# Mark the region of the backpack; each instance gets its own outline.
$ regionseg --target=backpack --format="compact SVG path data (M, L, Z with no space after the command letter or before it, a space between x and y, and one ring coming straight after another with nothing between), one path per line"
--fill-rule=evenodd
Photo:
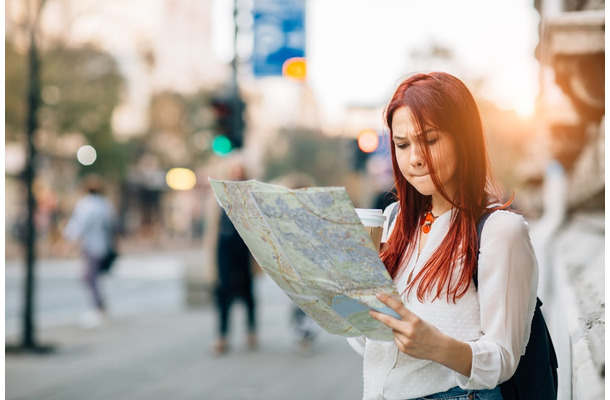
M541 310L542 302L537 298L529 339L526 349L525 354L521 356L517 369L511 378L499 386L504 400L550 400L557 399L558 378L557 373L558 363L551 337ZM486 221L492 213L488 213L482 216L477 224L477 236L480 247L482 229ZM398 212L398 204L396 204L390 213L389 228L393 222ZM473 276L474 285L478 288L477 270Z
M521 356L518 366L513 376L507 381L499 385L504 400L522 399L533 400L549 400L557 398L557 388L558 384L557 375L558 362L550 334L541 311L542 303L538 297L532 321L530 336L526 349L525 354ZM481 217L477 225L477 236L480 247L482 229L491 212ZM473 277L475 287L478 287L477 270Z
M100 274L104 274L109 273L113 266L114 266L116 258L118 257L118 253L117 252L114 248L110 248L108 251L107 255L101 260L98 270Z

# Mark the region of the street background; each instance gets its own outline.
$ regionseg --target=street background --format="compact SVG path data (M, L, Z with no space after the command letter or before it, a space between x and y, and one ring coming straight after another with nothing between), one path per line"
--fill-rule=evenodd
M393 180L383 111L399 80L414 72L441 70L457 76L470 88L479 106L491 163L501 189L530 224L532 241L540 264L539 296L559 357L559 399L598 400L605 394L605 6L604 0L429 0L424 2L388 0L6 0L5 5L5 233L5 395L11 399L203 398L208 399L354 399L362 397L361 361L342 338L321 333L310 353L298 352L289 327L291 304L260 270L256 281L261 346L255 353L244 351L243 308L233 310L232 348L225 358L213 358L209 350L215 331L213 293L216 282L215 248L220 211L207 179L227 179L236 160L244 163L248 178L288 186L289 178L306 177L310 185L344 187L356 208L383 208ZM82 192L83 177L101 175L120 219L120 259L103 283L111 318L98 325L91 318L92 306L81 279L83 272L78 246L69 247L61 234Z
M245 347L244 307L236 306L232 314L231 351L223 357L215 357L210 349L216 337L216 315L212 306L191 308L185 306L184 271L188 265L201 261L201 250L187 249L179 252L149 252L122 256L112 273L103 283L109 298L110 319L93 328L82 327L80 320L88 305L88 298L80 282L82 266L79 260L40 259L38 306L39 342L55 348L48 354L30 354L8 355L5 366L6 399L61 399L65 400L98 399L217 399L222 400L255 399L356 399L362 395L361 357L350 348L345 338L320 332L309 352L304 352L298 347L290 325L291 302L266 275L258 274L255 284L258 306L260 346L253 352ZM15 343L18 338L20 291L23 273L18 261L7 261L5 317L7 343Z

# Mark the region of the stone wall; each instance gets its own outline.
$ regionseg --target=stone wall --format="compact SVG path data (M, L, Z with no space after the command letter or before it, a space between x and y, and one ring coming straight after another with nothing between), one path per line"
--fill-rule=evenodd
M545 176L542 217L532 224L532 238L540 263L540 278L539 295L544 303L543 310L557 350L559 362L559 399L604 399L605 369L605 161L605 21L603 1L565 1L541 0L534 2L541 15L541 39L538 48L538 56L541 67L541 97L543 116L551 144L550 152L551 156ZM563 10L558 13L549 10Z

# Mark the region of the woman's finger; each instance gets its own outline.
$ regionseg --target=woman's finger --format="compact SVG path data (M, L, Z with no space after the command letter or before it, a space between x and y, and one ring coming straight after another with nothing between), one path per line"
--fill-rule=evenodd
M368 312L372 317L383 323L393 330L398 330L400 327L400 320L397 319L391 316L384 313L372 310Z
M403 320L405 320L413 317L415 315L406 308L402 302L391 297L383 293L378 293L376 296L379 300L400 315Z

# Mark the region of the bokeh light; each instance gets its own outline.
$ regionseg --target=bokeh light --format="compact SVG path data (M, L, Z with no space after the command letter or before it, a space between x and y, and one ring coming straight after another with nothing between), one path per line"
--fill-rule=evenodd
M367 129L360 132L357 139L358 143L358 146L360 150L366 153L370 153L374 152L377 148L379 144L379 139L378 135L376 131L372 129Z
M212 149L215 154L222 156L227 156L231 152L233 147L229 138L223 135L220 135L215 137L212 143Z
M83 165L87 166L92 164L96 161L97 155L96 150L92 146L88 145L84 145L79 148L77 152L77 160Z
M169 170L166 175L166 182L169 187L174 190L192 190L196 183L196 177L195 173L191 170L187 168L181 168L177 167Z
M294 57L286 60L283 65L282 72L283 76L292 79L300 81L306 81L306 62L305 58L299 57Z

